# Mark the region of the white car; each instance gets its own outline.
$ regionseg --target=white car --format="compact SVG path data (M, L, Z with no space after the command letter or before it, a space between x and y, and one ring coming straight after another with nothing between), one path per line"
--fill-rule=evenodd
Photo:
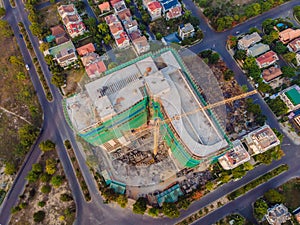
M29 71L29 69L30 69L28 64L25 65L27 71Z

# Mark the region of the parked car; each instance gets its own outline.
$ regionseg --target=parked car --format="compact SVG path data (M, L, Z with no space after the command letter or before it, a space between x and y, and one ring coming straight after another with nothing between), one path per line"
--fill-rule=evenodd
M30 69L28 64L26 64L25 67L28 72L29 70Z

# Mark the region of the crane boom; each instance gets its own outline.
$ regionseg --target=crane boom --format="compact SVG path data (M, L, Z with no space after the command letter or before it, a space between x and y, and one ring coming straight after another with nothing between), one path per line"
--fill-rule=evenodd
M158 140L159 136L160 124L170 122L174 120L177 120L184 116L187 116L204 110L209 109L222 105L241 99L245 98L251 95L258 93L257 90L252 90L254 91L247 92L221 101L214 103L201 107L198 108L192 111L177 115L167 119L163 120L160 120L158 117L155 121L154 134L154 152L153 150L154 156L157 154L158 146Z

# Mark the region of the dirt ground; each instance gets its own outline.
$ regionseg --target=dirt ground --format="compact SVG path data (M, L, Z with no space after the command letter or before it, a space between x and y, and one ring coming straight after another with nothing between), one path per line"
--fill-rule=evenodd
M0 50L1 54L0 61L0 106L12 112L25 118L37 127L40 126L41 120L41 112L37 98L34 93L34 89L29 76L27 72L20 52L17 45L15 36L7 37L0 36ZM0 109L0 124L1 122L0 131L0 158L5 160L6 159L11 160L15 158L13 153L19 143L18 132L19 128L26 124L24 121ZM11 63L9 59L12 56L17 56L18 63ZM11 29L8 26L7 29Z
M75 215L75 204L73 200L68 201L64 201L60 200L61 193L65 193L72 196L72 194L66 179L64 179L62 185L57 188L53 187L50 182L42 182L39 180L33 183L28 183L23 194L19 199L19 203L20 208L22 203L28 204L24 208L17 212L13 214L9 224L13 225L29 225L33 224L54 225L69 225L73 224ZM43 154L39 162L45 168L46 159L53 158L58 160L57 152L54 150ZM33 220L33 214L40 210L45 211L45 219L39 223L35 223ZM64 171L61 164L59 162L57 165L56 172L51 176L59 175L64 177ZM47 194L41 192L41 187L47 184L51 186L51 191ZM42 201L46 202L44 206L39 206L38 203Z
M285 204L289 209L294 210L300 206L300 178L296 178L289 181L278 188L278 189L285 197Z

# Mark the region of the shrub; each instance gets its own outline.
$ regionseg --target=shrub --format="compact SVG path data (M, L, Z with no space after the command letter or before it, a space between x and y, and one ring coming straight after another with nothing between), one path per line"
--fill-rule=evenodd
M50 193L51 189L51 186L49 185L44 185L43 187L42 185L41 192L45 194L46 194Z
M45 201L42 201L38 202L38 204L39 207L43 207L47 204L46 203Z
M56 188L60 186L62 184L63 180L62 176L56 175L57 176L53 176L51 179L51 184Z
M64 193L62 195L61 193L60 199L61 201L66 202L73 200L72 196L68 195L70 194Z
M145 210L146 212L147 206L147 199L146 199L142 197L140 197L140 199L139 197L135 203L134 202L133 208L133 212L137 214L144 214Z
M44 220L45 216L45 212L40 210L40 211L35 212L33 216L34 220L34 222L42 222Z

